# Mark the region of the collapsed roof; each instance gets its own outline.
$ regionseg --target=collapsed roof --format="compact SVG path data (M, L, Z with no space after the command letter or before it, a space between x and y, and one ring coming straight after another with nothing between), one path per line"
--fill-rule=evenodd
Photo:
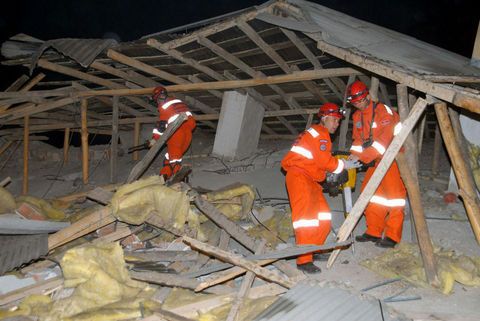
M356 77L368 82L371 76L382 78L380 93L386 103L395 103L395 83L403 84L417 91L437 98L474 112L480 111L480 70L470 64L469 59L410 37L349 16L317 4L299 0L270 1L262 5L219 17L146 36L136 41L117 44L112 40L78 39L59 39L45 42L25 35L19 35L2 44L2 54L8 58L2 64L11 66L20 65L48 73L36 75L19 93L8 89L0 95L1 102L0 123L8 126L0 130L0 135L12 135L21 130L24 116L30 116L30 133L67 128L79 128L78 105L79 93L89 91L88 127L107 134L111 128L112 98L99 90L108 89L114 95L120 95L120 125L123 130L130 130L134 122L155 123L156 108L147 100L151 88L160 84L167 86L190 105L204 130L215 130L221 105L223 90L243 90L262 103L267 111L264 121L263 134L275 137L298 134L311 120L315 108L327 101L343 104L346 85ZM265 84L238 82L232 80L255 80ZM40 90L26 92L33 86Z

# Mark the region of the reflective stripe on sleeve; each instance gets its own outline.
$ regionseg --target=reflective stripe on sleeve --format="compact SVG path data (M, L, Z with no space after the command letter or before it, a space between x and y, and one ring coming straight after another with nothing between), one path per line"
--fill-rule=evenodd
M293 228L295 229L307 227L317 227L319 226L319 222L318 219L307 220L305 219L299 219L301 220L294 221L293 224Z
M169 124L173 122L177 119L179 115L178 114L174 114L176 115L171 116L167 121L168 125Z
M344 164L343 160L340 160L339 158L337 167L333 172L334 174L338 174L342 172L344 168L345 164Z
M169 108L172 104L181 103L182 103L182 101L178 99L174 99L174 100L169 101L162 105L161 108L165 110Z
M318 215L318 220L321 221L331 221L332 217L332 214L329 212L319 212Z
M376 141L375 140L372 144L373 149L374 148L382 155L384 154L386 150L385 147Z
M313 138L317 138L315 137L319 136L319 134L314 128L310 128L306 131L309 132L312 136Z
M300 146L292 146L291 151L301 155L307 158L308 159L313 159L313 157L312 153L308 150Z
M375 122L372 123L372 128L377 128L377 123Z
M159 132L157 128L154 128L152 132L152 134L157 135L161 135L164 134L160 132L160 130Z
M405 199L386 199L386 198L375 195L370 199L371 204L372 203L374 203L382 205L388 207L401 207L405 206L406 202Z
M401 130L403 126L401 122L400 122L395 125L393 135L396 136Z
M167 120L168 125L169 124L173 122L178 118L179 114L176 114L172 116ZM193 116L191 112L186 112L184 113L188 116Z
M169 160L169 156L168 152L166 153L165 154L165 159Z
M359 153L363 152L363 147L360 145L352 145L350 149L352 151L359 152Z
M393 112L389 106L385 105L384 105L386 110L388 114L393 115Z

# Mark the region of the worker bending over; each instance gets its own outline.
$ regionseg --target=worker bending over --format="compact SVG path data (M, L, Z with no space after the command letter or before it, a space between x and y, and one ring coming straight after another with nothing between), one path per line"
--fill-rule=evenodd
M177 119L180 113L186 113L188 117L169 138L166 142L167 147L167 151L160 174L167 180L181 169L182 163L182 157L187 150L192 140L192 131L196 128L196 123L190 111L185 103L180 100L173 97L169 97L166 88L159 86L154 89L152 98L157 105L159 114L159 119L153 130L152 136L153 140L158 140L163 134L168 126Z
M281 163L282 167L286 172L286 183L292 214L292 221L297 245L323 245L331 229L331 211L324 197L322 188L319 183L325 180L327 171L339 175L343 170L355 167L354 161L340 160L332 156L331 151L332 146L330 136L336 131L343 115L338 106L332 103L326 103L320 107L318 114L320 120L319 124L313 125L298 136L290 150L283 159ZM322 270L313 264L314 255L311 253L297 257L297 267L301 270L308 273L318 273Z
M367 170L362 186L363 190L376 169L393 138L401 129L401 125L398 114L388 106L372 100L366 85L360 81L356 81L347 88L347 101L357 109L352 117L353 123L351 154L349 159L372 165ZM383 179L371 199L365 211L367 230L361 235L356 237L356 241L363 242L375 242L378 247L394 247L401 239L404 215L403 211L406 201L406 191L395 160L386 173Z

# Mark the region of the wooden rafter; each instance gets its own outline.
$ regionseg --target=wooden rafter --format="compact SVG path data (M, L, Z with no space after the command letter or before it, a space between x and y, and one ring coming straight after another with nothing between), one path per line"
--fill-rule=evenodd
M256 71L234 55L230 53L207 38L199 37L197 41L202 45L206 47L216 54L221 57L226 61L232 64L238 68L252 77L257 78L266 78L265 74L259 71ZM280 87L276 85L270 84L269 87L278 94L279 94L291 109L300 109L301 107L296 101L296 100L286 94Z
M263 39L247 22L239 22L238 26L247 36L251 40L271 59L282 69L285 73L290 74L294 71L298 71L299 70L297 66L292 67L288 65L286 61L267 43ZM319 92L317 87L315 83L311 81L302 81L301 83L313 94L319 98L322 103L328 102L327 101L324 96Z
M150 74L152 74L165 79L172 82L182 84L188 84L192 82L184 79L160 70L158 69L124 55L117 53L113 53L113 51L109 50L109 56L113 59L136 68ZM190 96L185 96L185 99L189 105L196 107L205 113L219 113L209 106L194 98ZM261 127L268 133L270 134L274 134L276 133L265 125ZM216 128L216 125L210 122L205 123L212 128Z
M185 63L198 70L203 72L213 78L220 81L225 80L225 77L220 74L212 69L206 66L202 65L193 59L184 57L179 51L173 49L169 49L163 45L159 42L153 39L149 39L148 44L155 48L164 52ZM266 125L262 123L262 129L266 132L270 134L277 134L273 130ZM209 91L215 96L219 98L224 95L219 92L215 92ZM192 77L192 82L198 83L203 82L198 78Z
M80 128L81 124L78 122L70 122L67 121L63 122L58 122L51 124L30 125L30 133L62 129L68 127L72 128L72 132L76 128ZM287 116L316 114L319 110L315 109L284 110L270 111L265 111L264 118ZM125 118L119 120L119 125L130 125L138 122L142 124L147 123L154 123L159 119L154 116L149 116L147 117ZM111 118L106 120L92 120L88 122L88 127L90 128L102 126L111 126ZM200 114L193 116L199 121L219 120L219 114ZM22 132L23 129L19 128L13 129L0 129L0 135Z
M323 69L322 65L314 54L310 50L300 38L298 38L296 34L292 31L284 28L280 28L281 30L287 37L304 56L308 59L315 69ZM343 92L345 88L342 80L336 77L331 79L333 80L327 79L322 79L325 83L340 100L341 101L343 100L343 96L341 92ZM337 84L335 86L334 82Z
M105 79L95 76L67 67L52 63L48 61L43 59L39 59L38 64L42 68L67 75L73 77L89 81L92 83L114 89L123 89L128 87L116 83L109 80ZM151 112L156 113L156 109L152 106L141 99L137 97L128 97L127 99Z

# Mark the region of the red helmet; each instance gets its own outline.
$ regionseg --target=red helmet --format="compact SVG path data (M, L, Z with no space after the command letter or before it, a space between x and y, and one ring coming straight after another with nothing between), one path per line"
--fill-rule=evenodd
M326 116L331 116L336 117L340 119L343 118L344 112L344 110L340 109L339 106L333 103L324 103L319 109L318 115L320 118Z
M369 93L367 86L362 82L357 80L350 85L347 90L347 101L351 103L359 101L365 98Z
M153 89L152 99L155 101L159 100L157 99L161 99L163 100L167 98L168 94L166 88L162 86L157 86L159 87L155 87L154 91Z

